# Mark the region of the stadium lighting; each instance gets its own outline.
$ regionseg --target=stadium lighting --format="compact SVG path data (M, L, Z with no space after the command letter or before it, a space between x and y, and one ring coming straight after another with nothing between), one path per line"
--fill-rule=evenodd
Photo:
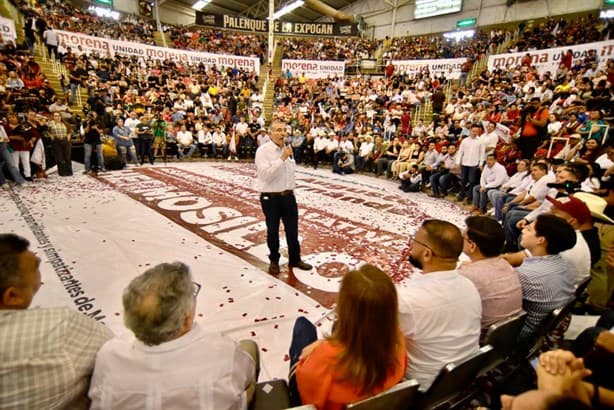
M194 9L199 11L203 9L203 8L211 2L211 0L199 0L191 6Z
M279 19L282 16L289 13L298 8L304 5L304 0L298 0L294 2L286 5L274 13L273 18L273 20Z
M120 13L114 10L96 6L91 6L87 9L93 13L100 17L104 17L111 18L117 21L120 17Z
M470 38L474 36L475 32L475 30L464 30L462 31L457 31L444 33L443 35L445 38L452 39L459 41L463 39L464 38Z

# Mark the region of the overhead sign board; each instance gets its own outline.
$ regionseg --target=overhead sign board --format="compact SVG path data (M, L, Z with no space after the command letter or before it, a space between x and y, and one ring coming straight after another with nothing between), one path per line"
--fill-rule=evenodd
M358 36L358 29L356 24L328 23L311 23L282 21L274 20L274 31L276 34L305 36ZM261 33L268 33L268 20L259 19L237 16L206 13L197 11L195 24L203 26L220 28L232 30L247 31Z
M462 10L462 0L415 0L414 19L421 19L431 17L459 12Z
M475 26L477 23L477 19L475 18L471 18L467 19L457 20L456 26L457 28L470 27Z

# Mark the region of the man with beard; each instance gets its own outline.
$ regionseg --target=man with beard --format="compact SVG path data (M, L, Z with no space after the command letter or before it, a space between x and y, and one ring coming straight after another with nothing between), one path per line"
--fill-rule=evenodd
M422 274L415 272L406 287L398 287L400 327L405 337L409 356L409 366L406 376L417 379L420 383L420 390L427 390L443 366L452 362L457 363L478 352L481 324L482 306L480 296L474 284L467 278L459 274L456 268L458 259L463 249L463 238L461 232L454 224L441 220L432 219L424 221L422 225L410 239L410 263L417 268L422 270Z

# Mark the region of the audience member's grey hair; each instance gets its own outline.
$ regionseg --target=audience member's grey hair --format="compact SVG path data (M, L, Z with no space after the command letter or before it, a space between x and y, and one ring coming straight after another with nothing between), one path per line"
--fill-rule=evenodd
M180 262L160 264L148 270L141 275L132 280L123 293L124 319L125 324L135 335L139 340L148 345L157 345L172 340L178 336L183 326L185 318L193 307L194 302L194 286L188 266Z

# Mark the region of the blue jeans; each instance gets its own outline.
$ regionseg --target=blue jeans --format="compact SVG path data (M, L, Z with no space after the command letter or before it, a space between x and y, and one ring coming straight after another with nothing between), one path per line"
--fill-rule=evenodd
M70 98L70 104L74 105L77 102L75 102L77 90L78 90L79 84L71 83L70 84L70 93L71 91Z
M518 239L520 235L521 231L516 227L517 222L524 218L524 217L530 213L530 211L519 207L517 207L508 211L505 217L504 224L504 230L506 242L506 251L515 251L519 250L519 243Z
M85 171L87 172L91 170L91 157L93 148L95 147L97 152L98 169L105 171L103 154L102 149L102 145L100 144L92 145L94 144L84 144L84 159Z
M6 163L8 170L16 184L20 185L24 183L25 181L15 164L12 156L8 149L7 143L0 143L0 185L3 185L6 181L5 176L2 169Z
M473 187L479 183L480 175L480 169L476 166L461 166L461 187L458 196L459 199L464 199L466 194L468 200L472 200L473 191Z
M293 407L302 405L302 403L298 389L295 376L292 371L299 361L302 352L304 348L317 340L317 331L315 325L313 324L306 318L301 316L295 322L289 353L290 359L290 369L291 375L289 378L289 383L290 403Z
M127 164L127 153L131 154L130 155L130 158L134 165L138 165L138 163L135 146L133 145L129 146L118 146L117 149L121 159L124 164Z
M433 195L437 197L441 195L446 196L448 191L457 179L458 178L454 175L447 172L436 172L430 176L429 180L431 184L431 188Z
M502 212L503 206L508 202L512 200L516 197L515 195L506 193L506 192L499 190L489 190L488 193L488 197L490 201L493 206L494 212L494 216L497 221L502 221L504 216Z
M178 157L181 158L185 156L189 157L188 158L192 157L193 154L196 149L196 145L191 143L188 147L187 145L188 150L188 154L184 154L183 150L187 147L186 146L179 144L177 144L178 150Z
M488 188L484 191L481 191L481 186L476 184L473 188L473 206L483 211L486 211L488 200L488 193L491 191L498 191L498 188Z

